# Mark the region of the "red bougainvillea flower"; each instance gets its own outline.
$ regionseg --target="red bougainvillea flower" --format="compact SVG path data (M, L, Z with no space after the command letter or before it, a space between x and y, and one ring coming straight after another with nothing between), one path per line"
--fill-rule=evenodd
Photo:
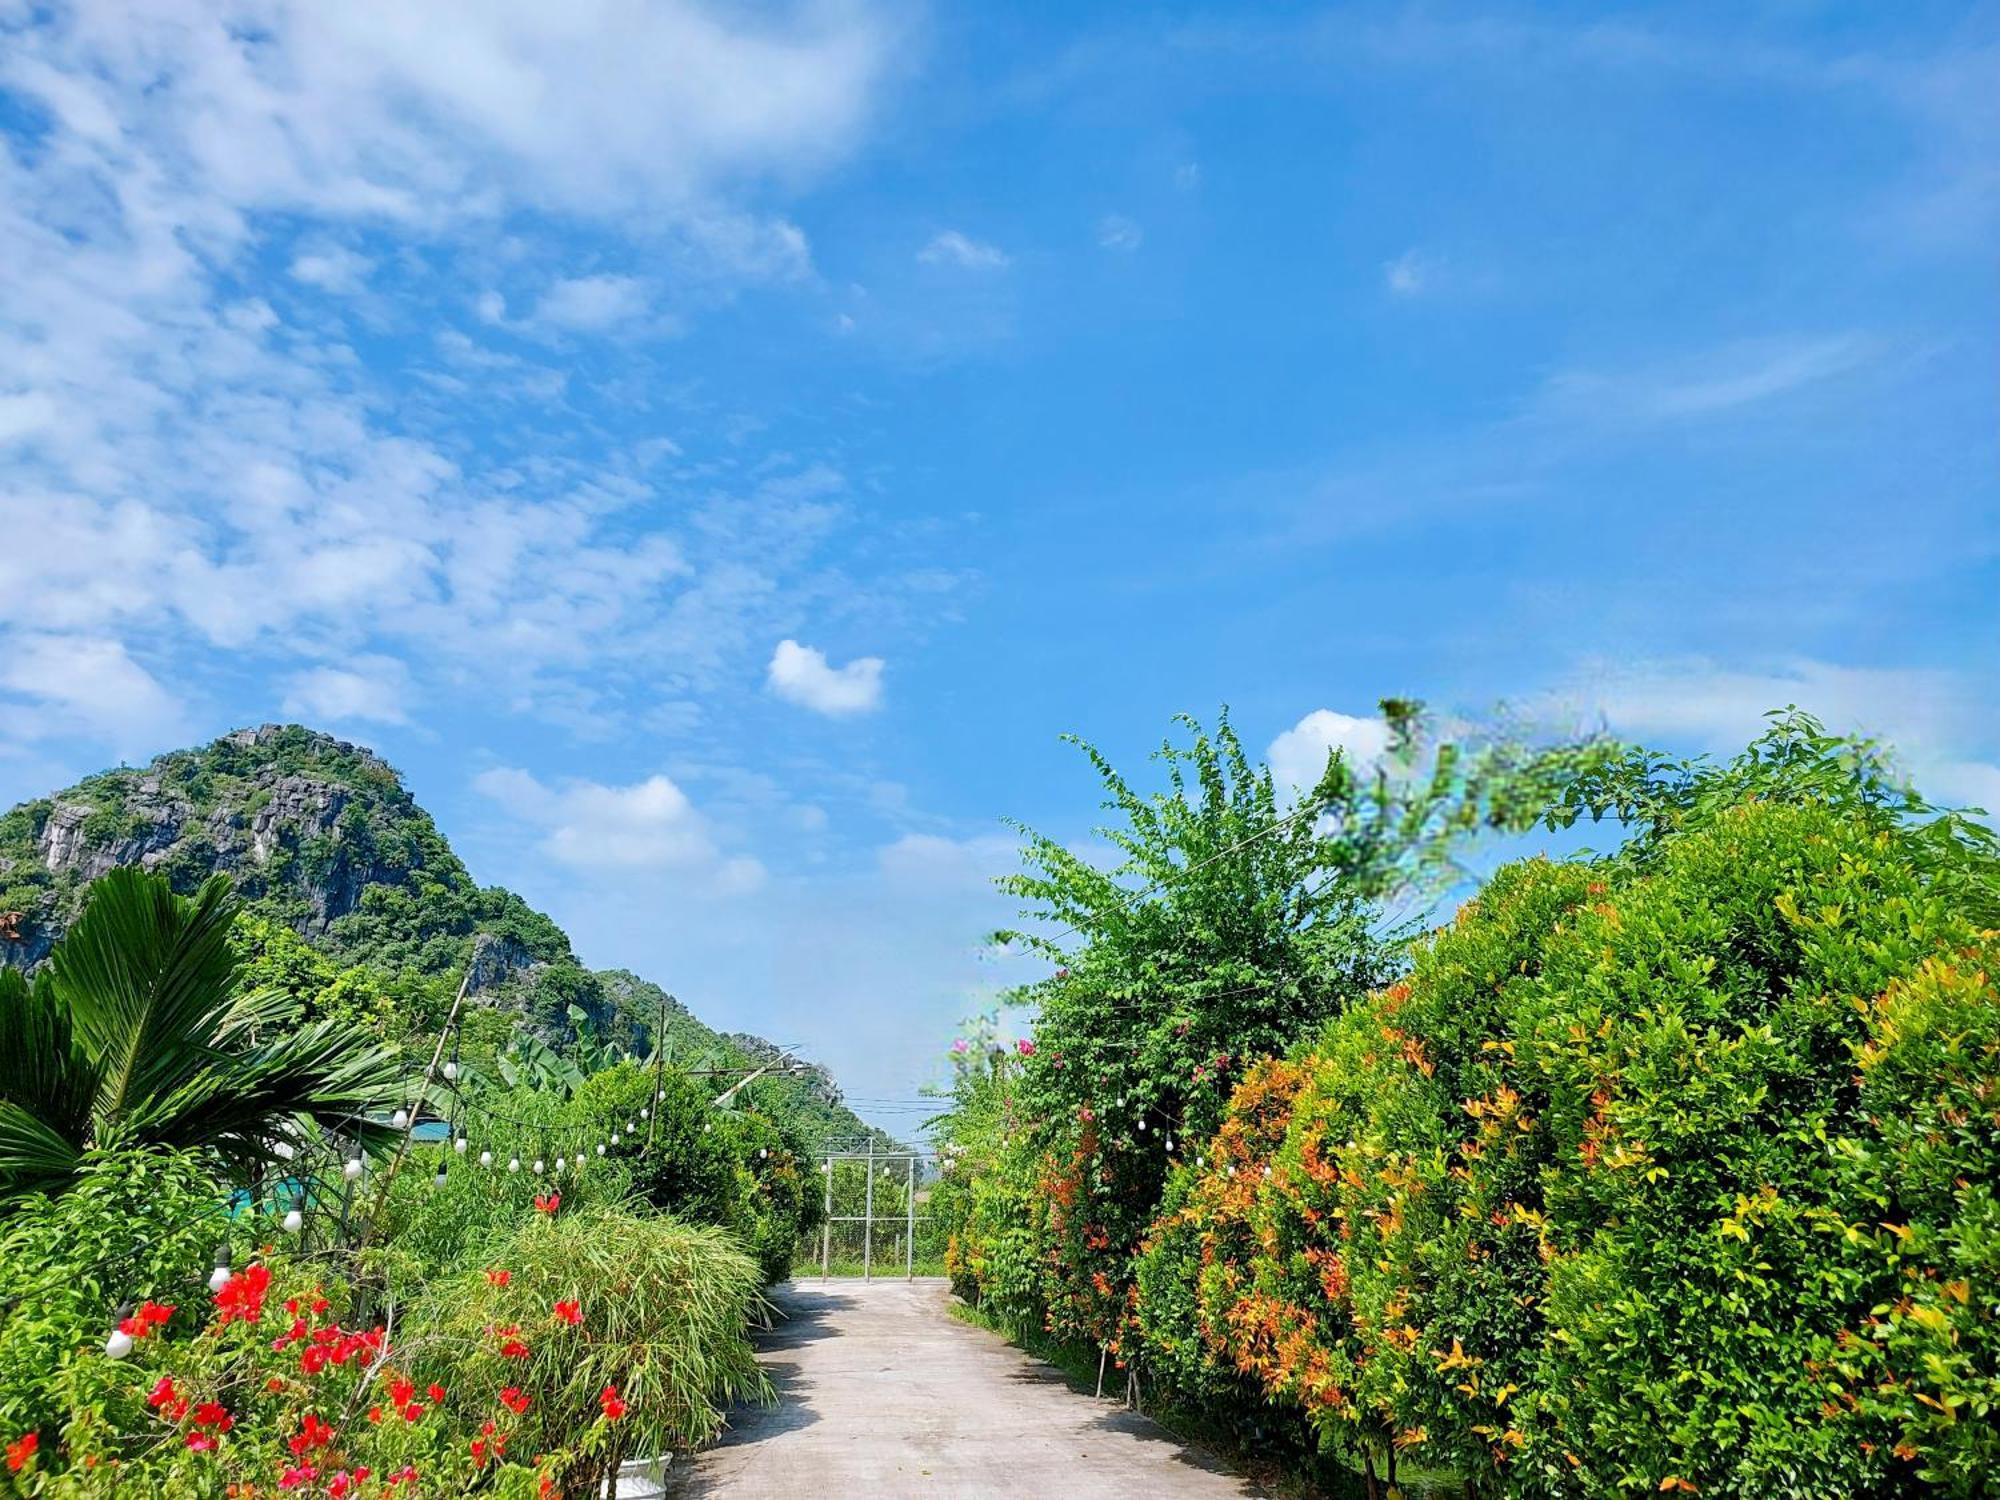
M434 1404L441 1403L446 1399L447 1392L440 1384L432 1383L427 1386L427 1393Z
M385 1482L388 1487L393 1488L399 1483L408 1482L414 1484L418 1478L418 1472L414 1465L406 1464L404 1468L387 1476Z
M562 1301L558 1300L553 1306L553 1314L559 1320L574 1326L580 1325L583 1320L579 1300Z
M511 1271L504 1269L493 1268L486 1271L486 1277L490 1284L501 1287L507 1286L511 1279Z
M324 1346L315 1344L305 1349L300 1356L300 1366L302 1373L308 1376L316 1375L328 1364L332 1357L332 1351Z
M214 1299L218 1312L217 1325L222 1326L237 1320L254 1323L259 1321L263 1302L270 1280L269 1270L261 1264L254 1264L230 1277L216 1293Z
M402 1414L405 1421L413 1423L421 1419L426 1409L421 1403L411 1402L402 1409Z
M560 1206L561 1198L560 1193L552 1193L545 1196L538 1194L535 1199L535 1206L538 1211L551 1215L555 1214Z
M6 1467L12 1472L19 1472L33 1457L38 1449L39 1439L37 1432L28 1432L6 1446Z
M197 1426L214 1428L219 1432L225 1433L233 1429L234 1423L233 1417L219 1402L208 1401L195 1408L193 1415L193 1420Z
M118 1329L134 1339L145 1338L152 1329L169 1321L175 1309L173 1305L163 1305L149 1300L142 1303L135 1313L119 1322Z
M513 1325L495 1330L496 1335L502 1340L500 1350L501 1356L509 1358L528 1358L531 1352L529 1346L520 1339L518 1327Z
M503 1405L518 1415L526 1412L531 1402L531 1397L516 1387L508 1386L501 1391L499 1398Z
M285 1468L281 1473L279 1481L280 1488L289 1489L297 1488L309 1483L317 1477L317 1468L308 1464Z
M187 1433L184 1445L191 1451L208 1451L217 1448L217 1439L211 1435L200 1431Z
M615 1387L607 1385L600 1394L599 1401L604 1417L610 1421L620 1420L628 1411L627 1403L620 1397Z
M470 1454L474 1467L482 1470L488 1462L488 1444L484 1439L476 1438L470 1442Z
M399 1377L391 1381L388 1388L391 1404L399 1409L413 1401L416 1389L414 1383L407 1379Z
M559 1493L555 1490L553 1482L545 1472L539 1477L538 1496L545 1500L561 1500Z
M379 1405L370 1406L366 1419L372 1424L379 1424L383 1419L383 1408Z
M288 1440L289 1447L295 1455L302 1455L312 1448L326 1446L337 1433L315 1413L307 1412L303 1419L301 1431Z
M157 1409L165 1408L177 1398L177 1387L171 1376L162 1376L156 1383L147 1400L147 1404Z

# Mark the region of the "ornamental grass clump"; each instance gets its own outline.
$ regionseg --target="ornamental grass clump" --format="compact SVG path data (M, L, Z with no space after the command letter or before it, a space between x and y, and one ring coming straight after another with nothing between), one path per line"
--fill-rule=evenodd
M719 1434L730 1402L771 1397L744 1330L761 1303L760 1268L725 1229L605 1210L565 1211L537 1216L489 1248L490 1263L436 1283L412 1314L412 1336L423 1345L449 1351L461 1384L502 1393L512 1454L561 1453L551 1464L551 1477L565 1492L588 1492L628 1456L649 1456L701 1446Z

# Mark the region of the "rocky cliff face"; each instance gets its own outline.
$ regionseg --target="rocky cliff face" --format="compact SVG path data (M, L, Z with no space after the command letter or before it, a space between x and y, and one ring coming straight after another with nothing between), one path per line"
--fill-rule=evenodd
M277 918L344 958L438 974L471 965L471 991L527 1010L538 1027L558 1016L566 1027L568 1003L605 1015L586 982L567 983L561 1004L536 1005L541 982L559 965L581 975L561 929L508 892L479 889L389 764L363 747L290 724L235 731L201 749L172 752L141 768L104 772L49 799L22 805L0 819L0 959L21 968L39 965L74 915L89 883L116 866L135 865L165 874L178 889L189 890L216 873L229 875L255 911Z

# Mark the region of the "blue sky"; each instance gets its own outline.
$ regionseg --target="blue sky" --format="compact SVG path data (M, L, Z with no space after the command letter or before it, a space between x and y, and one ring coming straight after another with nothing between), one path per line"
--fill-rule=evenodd
M510 884L565 922L587 961L656 977L712 1021L801 1044L865 1099L907 1099L970 1009L1024 970L978 942L1009 910L987 882L1013 862L1004 817L1084 840L1096 797L1065 730L1137 763L1181 712L1230 707L1249 742L1298 768L1335 740L1365 746L1381 695L1593 721L1679 749L1727 750L1787 700L1892 738L1938 796L2000 806L1993 245L2000 242L2000 9L1976 5L966 7L576 3L0 4L0 793L9 801L248 722L297 718L376 745L399 766L482 880Z

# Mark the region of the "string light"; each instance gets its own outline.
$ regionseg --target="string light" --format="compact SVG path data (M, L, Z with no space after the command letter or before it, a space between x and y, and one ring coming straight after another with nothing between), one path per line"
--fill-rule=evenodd
M219 1293L231 1277L231 1264L232 1254L230 1244L225 1240L217 1248L212 1272L207 1284L210 1291Z
M446 1062L443 1067L443 1076L447 1082L456 1082L460 1075L459 1063L455 1059Z
M392 1128L399 1131L406 1130L410 1124L410 1116L407 1110L399 1108L391 1116L391 1124Z
M302 1232L304 1224L304 1217L301 1211L296 1207L289 1210L284 1216L281 1222L281 1227L285 1233L296 1235Z
M480 1165L484 1168L491 1168L494 1159L493 1154L490 1150L482 1150L478 1159Z
M357 1180L363 1175L364 1167L364 1161L359 1155L344 1161L342 1169L343 1177L350 1182Z
M134 1314L134 1304L128 1302L121 1305L117 1312L114 1327L104 1346L104 1352L107 1358L114 1360L123 1360L131 1354L134 1346L134 1339L122 1326Z
M542 1159L536 1158L533 1163L532 1168L534 1175L538 1176L543 1175L545 1169L545 1165Z
M521 1162L517 1155L510 1158L507 1169L511 1173L518 1173L521 1169Z
M444 1161L440 1159L434 1178L434 1187L443 1188L447 1182L447 1171Z
M461 1134L455 1139L453 1149L456 1154L463 1155L468 1151L468 1140L465 1135Z

